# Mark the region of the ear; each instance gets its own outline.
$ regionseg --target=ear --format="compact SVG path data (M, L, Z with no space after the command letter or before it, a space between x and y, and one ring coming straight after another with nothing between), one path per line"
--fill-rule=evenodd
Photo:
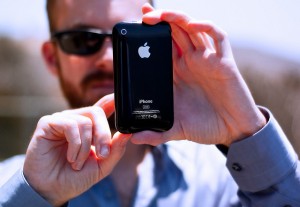
M58 65L59 67L56 51L56 47L55 43L54 43L50 41L46 41L48 42L44 42L41 48L42 55L45 62L49 71L54 75L57 76L58 74Z

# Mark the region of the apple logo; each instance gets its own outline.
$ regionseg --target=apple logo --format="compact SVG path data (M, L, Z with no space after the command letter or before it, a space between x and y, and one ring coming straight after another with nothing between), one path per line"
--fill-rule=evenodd
M147 45L147 41L144 45L144 46L139 47L138 52L139 56L142 58L149 58L151 54L149 51L150 47Z

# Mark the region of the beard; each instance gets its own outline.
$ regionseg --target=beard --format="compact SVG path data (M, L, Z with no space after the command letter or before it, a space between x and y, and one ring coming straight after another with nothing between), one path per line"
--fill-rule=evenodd
M112 80L113 80L113 75L107 72L102 72L101 70L97 70L86 75L82 80L80 84L80 91L71 83L67 80L63 78L61 71L59 73L59 80L60 86L64 96L66 99L71 109L93 106L100 98L110 93L100 93L95 96L88 96L87 91L89 88L89 84L93 81ZM115 117L113 113L108 119L108 123L109 123L111 129L115 129ZM112 90L111 93L113 92Z
M113 74L111 73L100 70L94 70L86 75L81 81L79 87L77 87L72 83L65 79L60 70L59 73L59 78L60 86L62 90L64 96L68 102L69 106L72 108L78 108L90 106L94 105L97 101L106 95L110 93L113 93L113 89L105 90L101 90L95 94L89 94L89 91L91 91L91 85L94 81L103 82L107 80L113 82Z

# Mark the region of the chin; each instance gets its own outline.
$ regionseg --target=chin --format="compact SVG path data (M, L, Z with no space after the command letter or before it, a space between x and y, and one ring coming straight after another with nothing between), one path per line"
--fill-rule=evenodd
M66 93L64 94L71 108L78 108L90 106L94 105L97 101L106 95L109 94L113 93L113 89L107 90L102 90L104 89L95 90L91 89L87 91L82 96L78 96L78 93L74 93L72 90L72 93Z

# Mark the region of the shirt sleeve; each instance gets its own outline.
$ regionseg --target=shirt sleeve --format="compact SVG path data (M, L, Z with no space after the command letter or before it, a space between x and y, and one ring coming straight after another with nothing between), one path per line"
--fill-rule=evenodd
M285 135L273 116L270 111L264 108L260 107L260 109L265 115L268 120L267 124L262 129L252 136L243 140L233 143L229 148L227 156L227 161L226 165L234 179L238 185L240 190L239 195L244 206L250 206L279 207L286 206L300 206L300 199L299 195L300 189L300 170L298 158L296 153Z
M22 170L18 170L15 174L2 185L0 187L0 206L3 207L21 207L19 206L28 207L50 207L52 206L37 193L34 191L26 181L23 175L23 174Z

